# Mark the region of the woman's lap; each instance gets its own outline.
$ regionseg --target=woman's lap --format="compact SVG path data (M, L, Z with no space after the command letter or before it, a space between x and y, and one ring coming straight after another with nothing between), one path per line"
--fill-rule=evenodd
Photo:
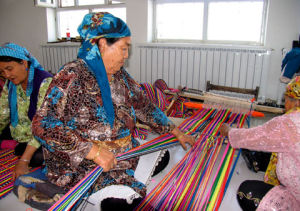
M28 174L18 177L15 182L14 186L13 191L19 200L33 207L38 209L45 210L51 207L61 196L65 194L65 191L61 188L47 181L47 178L42 168L37 170Z
M252 211L256 210L259 204L262 199L270 189L272 189L274 186L258 180L247 180L243 182L242 182L237 192L237 199L242 210L247 211Z

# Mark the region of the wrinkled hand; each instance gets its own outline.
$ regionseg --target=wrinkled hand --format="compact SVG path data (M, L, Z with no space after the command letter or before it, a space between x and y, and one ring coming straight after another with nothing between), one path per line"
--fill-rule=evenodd
M96 157L93 161L103 168L103 171L106 172L107 172L112 169L117 165L117 160L114 154L108 150L104 148L100 148L99 151L99 156Z
M224 136L228 136L230 129L231 131L231 126L230 128L229 124L225 123L223 123L220 128L220 130L219 130L221 135Z
M28 162L25 162L21 160L19 160L15 167L14 171L13 172L12 177L13 181L20 176L25 174L29 173L29 171Z
M190 144L192 147L195 143L195 138L193 136L187 135L183 133L181 133L181 134L177 136L177 138L184 150L188 150L187 149L186 143Z

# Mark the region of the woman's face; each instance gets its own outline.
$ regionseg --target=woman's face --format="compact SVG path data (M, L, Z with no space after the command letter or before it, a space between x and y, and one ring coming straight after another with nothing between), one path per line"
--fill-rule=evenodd
M131 38L129 37L123 37L125 38L121 38L116 42L110 45L108 45L106 39L100 39L99 42L99 49L101 53L102 58L108 77L109 77L119 71L124 64L129 55L129 50L131 43Z
M0 75L1 75L16 85L27 83L28 72L27 69L26 71L27 61L23 60L22 63L14 62L16 61L4 62L0 62Z

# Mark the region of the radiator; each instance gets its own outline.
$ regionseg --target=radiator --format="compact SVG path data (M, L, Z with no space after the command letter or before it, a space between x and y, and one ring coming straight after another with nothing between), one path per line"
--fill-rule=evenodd
M49 44L43 45L41 46L42 50L42 65L44 69L52 73L52 74L56 74L61 67L65 64L76 59L77 57L77 53L80 46L79 44L75 43L68 43L64 44Z
M258 101L265 102L266 95L267 81L270 60L271 50L263 49L228 48L216 47L196 47L186 46L182 47L178 46L154 45L137 45L138 71L139 69L138 77L140 82L147 82L152 83L158 79L162 79L172 88L176 88L180 85L199 90L205 90L207 80L216 85L252 89L254 89L259 86L260 90L259 92Z
M271 54L271 50L265 49L261 49L209 47L174 46L149 44L150 45L138 45L135 54L137 69L137 81L153 83L158 79L164 79L170 88L177 88L179 85L194 89L205 90L207 80L213 84L240 88L255 89L258 85L260 89L259 94L258 101L265 102L266 94L268 72ZM65 64L76 59L78 50L81 44L77 43L65 43L61 44L50 44L42 45L42 65L48 71L54 74Z

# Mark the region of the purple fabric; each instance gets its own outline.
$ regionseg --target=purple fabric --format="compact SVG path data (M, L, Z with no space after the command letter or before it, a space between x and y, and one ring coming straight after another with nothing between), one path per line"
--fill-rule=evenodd
M43 80L49 77L52 77L52 74L51 74L46 71L42 71L36 68L33 83L33 90L30 97L30 103L28 111L28 116L31 121L32 121L34 115L35 115L37 107L37 105L39 90L40 86Z

